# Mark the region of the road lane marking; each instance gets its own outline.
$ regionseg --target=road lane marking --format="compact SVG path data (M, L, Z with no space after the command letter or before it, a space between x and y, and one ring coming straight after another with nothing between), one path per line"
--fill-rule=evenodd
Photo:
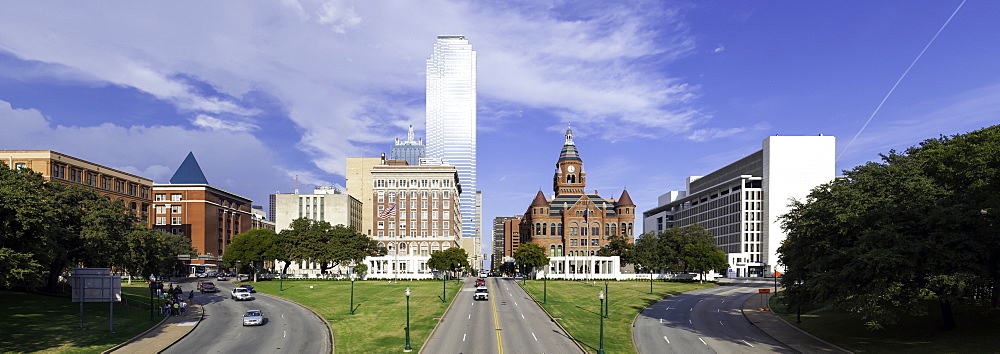
M663 339L668 343L666 344L670 344L670 342L668 338L666 337L668 336L663 336Z
M659 319L659 323L662 324L663 323L663 319L661 319L663 318Z
M707 346L707 344L700 336L699 339L703 344Z
M525 317L523 313L521 315L523 320L524 318L525 320Z
M689 309L689 312L693 311L693 307Z
M469 314L468 319L471 319L471 314Z
M497 342L498 350L498 354L504 354L504 351L502 343L501 329L497 312L496 307L496 298L490 295L489 300L492 307L494 323L495 327L495 334Z
M238 333L237 337L235 338L238 338L241 334L242 336L242 332Z
M517 301L514 302L515 306L517 306L519 305L515 302Z
M719 321L720 325L724 325L724 324L721 320Z
M693 324L693 323L691 319L689 319L689 324Z
M740 340L742 341L749 346L754 347L753 345L748 342L744 340Z
M721 309L717 309L717 312L721 312Z
M284 319L284 314L283 315L282 313L281 318Z
M287 337L287 331L283 331L283 338Z
M538 340L534 333L532 331L532 335L535 340L538 341Z
M467 334L463 334L463 342L467 340L466 339Z

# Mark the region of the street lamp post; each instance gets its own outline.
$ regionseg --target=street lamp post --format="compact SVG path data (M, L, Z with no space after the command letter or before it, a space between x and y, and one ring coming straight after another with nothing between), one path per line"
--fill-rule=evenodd
M404 350L406 352L412 351L410 340L409 315L409 302L411 291L408 286L405 291L406 299L406 344Z
M355 278L353 274L351 276L351 292L350 311L350 315L354 315L354 308L353 304L354 300L354 286Z
M149 299L150 301L149 305L150 309L150 321L154 320L154 302L153 298L154 290L155 283L150 279L153 277L150 277L149 284L149 289L150 295Z
M599 349L598 354L605 354L604 348L603 321L604 317L602 313L600 317L600 345ZM601 302L599 309L600 312L604 312L603 307L604 309L604 298L605 294L602 290L599 294L599 298Z
M608 288L608 282L609 281L605 280L605 288L604 292L606 297L607 297L606 301L604 303L604 318L609 318L608 315L608 308L610 301L609 293Z
M446 290L447 276L445 272L441 270L442 277L443 283L442 281L443 286L442 295L441 299L443 303L446 302Z
M547 302L547 273L546 273L543 278L543 304L546 304Z
M283 291L283 286L284 270L283 272L279 277L279 291Z

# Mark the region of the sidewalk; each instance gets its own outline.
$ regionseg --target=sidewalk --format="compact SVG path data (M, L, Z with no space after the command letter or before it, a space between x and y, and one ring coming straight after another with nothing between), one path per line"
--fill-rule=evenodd
M197 295L194 300L188 304L185 315L162 317L162 313L157 315L162 320L160 323L120 346L110 349L103 353L156 353L165 349L185 336L194 329L204 316L204 312L202 307L198 302Z
M759 294L748 298L742 305L742 312L748 321L776 340L801 353L850 353L850 352L820 339L794 326L770 311L760 311L760 305L762 301ZM763 300L765 304L770 295Z

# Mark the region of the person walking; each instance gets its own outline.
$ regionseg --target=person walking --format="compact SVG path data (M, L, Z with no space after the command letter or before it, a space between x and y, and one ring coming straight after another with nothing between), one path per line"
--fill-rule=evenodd
M178 315L179 313L179 305L177 302L173 302L172 309L173 307L172 314L173 315Z
M188 295L188 300L190 303L193 299L194 294L194 290L190 290L189 294Z
M169 316L170 312L170 307L169 303L164 303L163 307L162 308L163 316L165 317Z
M187 303L182 300L179 305L180 313L180 314L185 316Z

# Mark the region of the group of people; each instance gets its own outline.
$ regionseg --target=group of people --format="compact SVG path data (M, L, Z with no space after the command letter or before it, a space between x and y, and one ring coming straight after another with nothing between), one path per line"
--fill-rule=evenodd
M162 309L164 317L169 316L184 315L189 301L192 301L194 294L193 290L190 291L186 302L183 298L184 291L179 285L175 288L172 283L168 289L162 292L162 296L164 300L164 304Z

